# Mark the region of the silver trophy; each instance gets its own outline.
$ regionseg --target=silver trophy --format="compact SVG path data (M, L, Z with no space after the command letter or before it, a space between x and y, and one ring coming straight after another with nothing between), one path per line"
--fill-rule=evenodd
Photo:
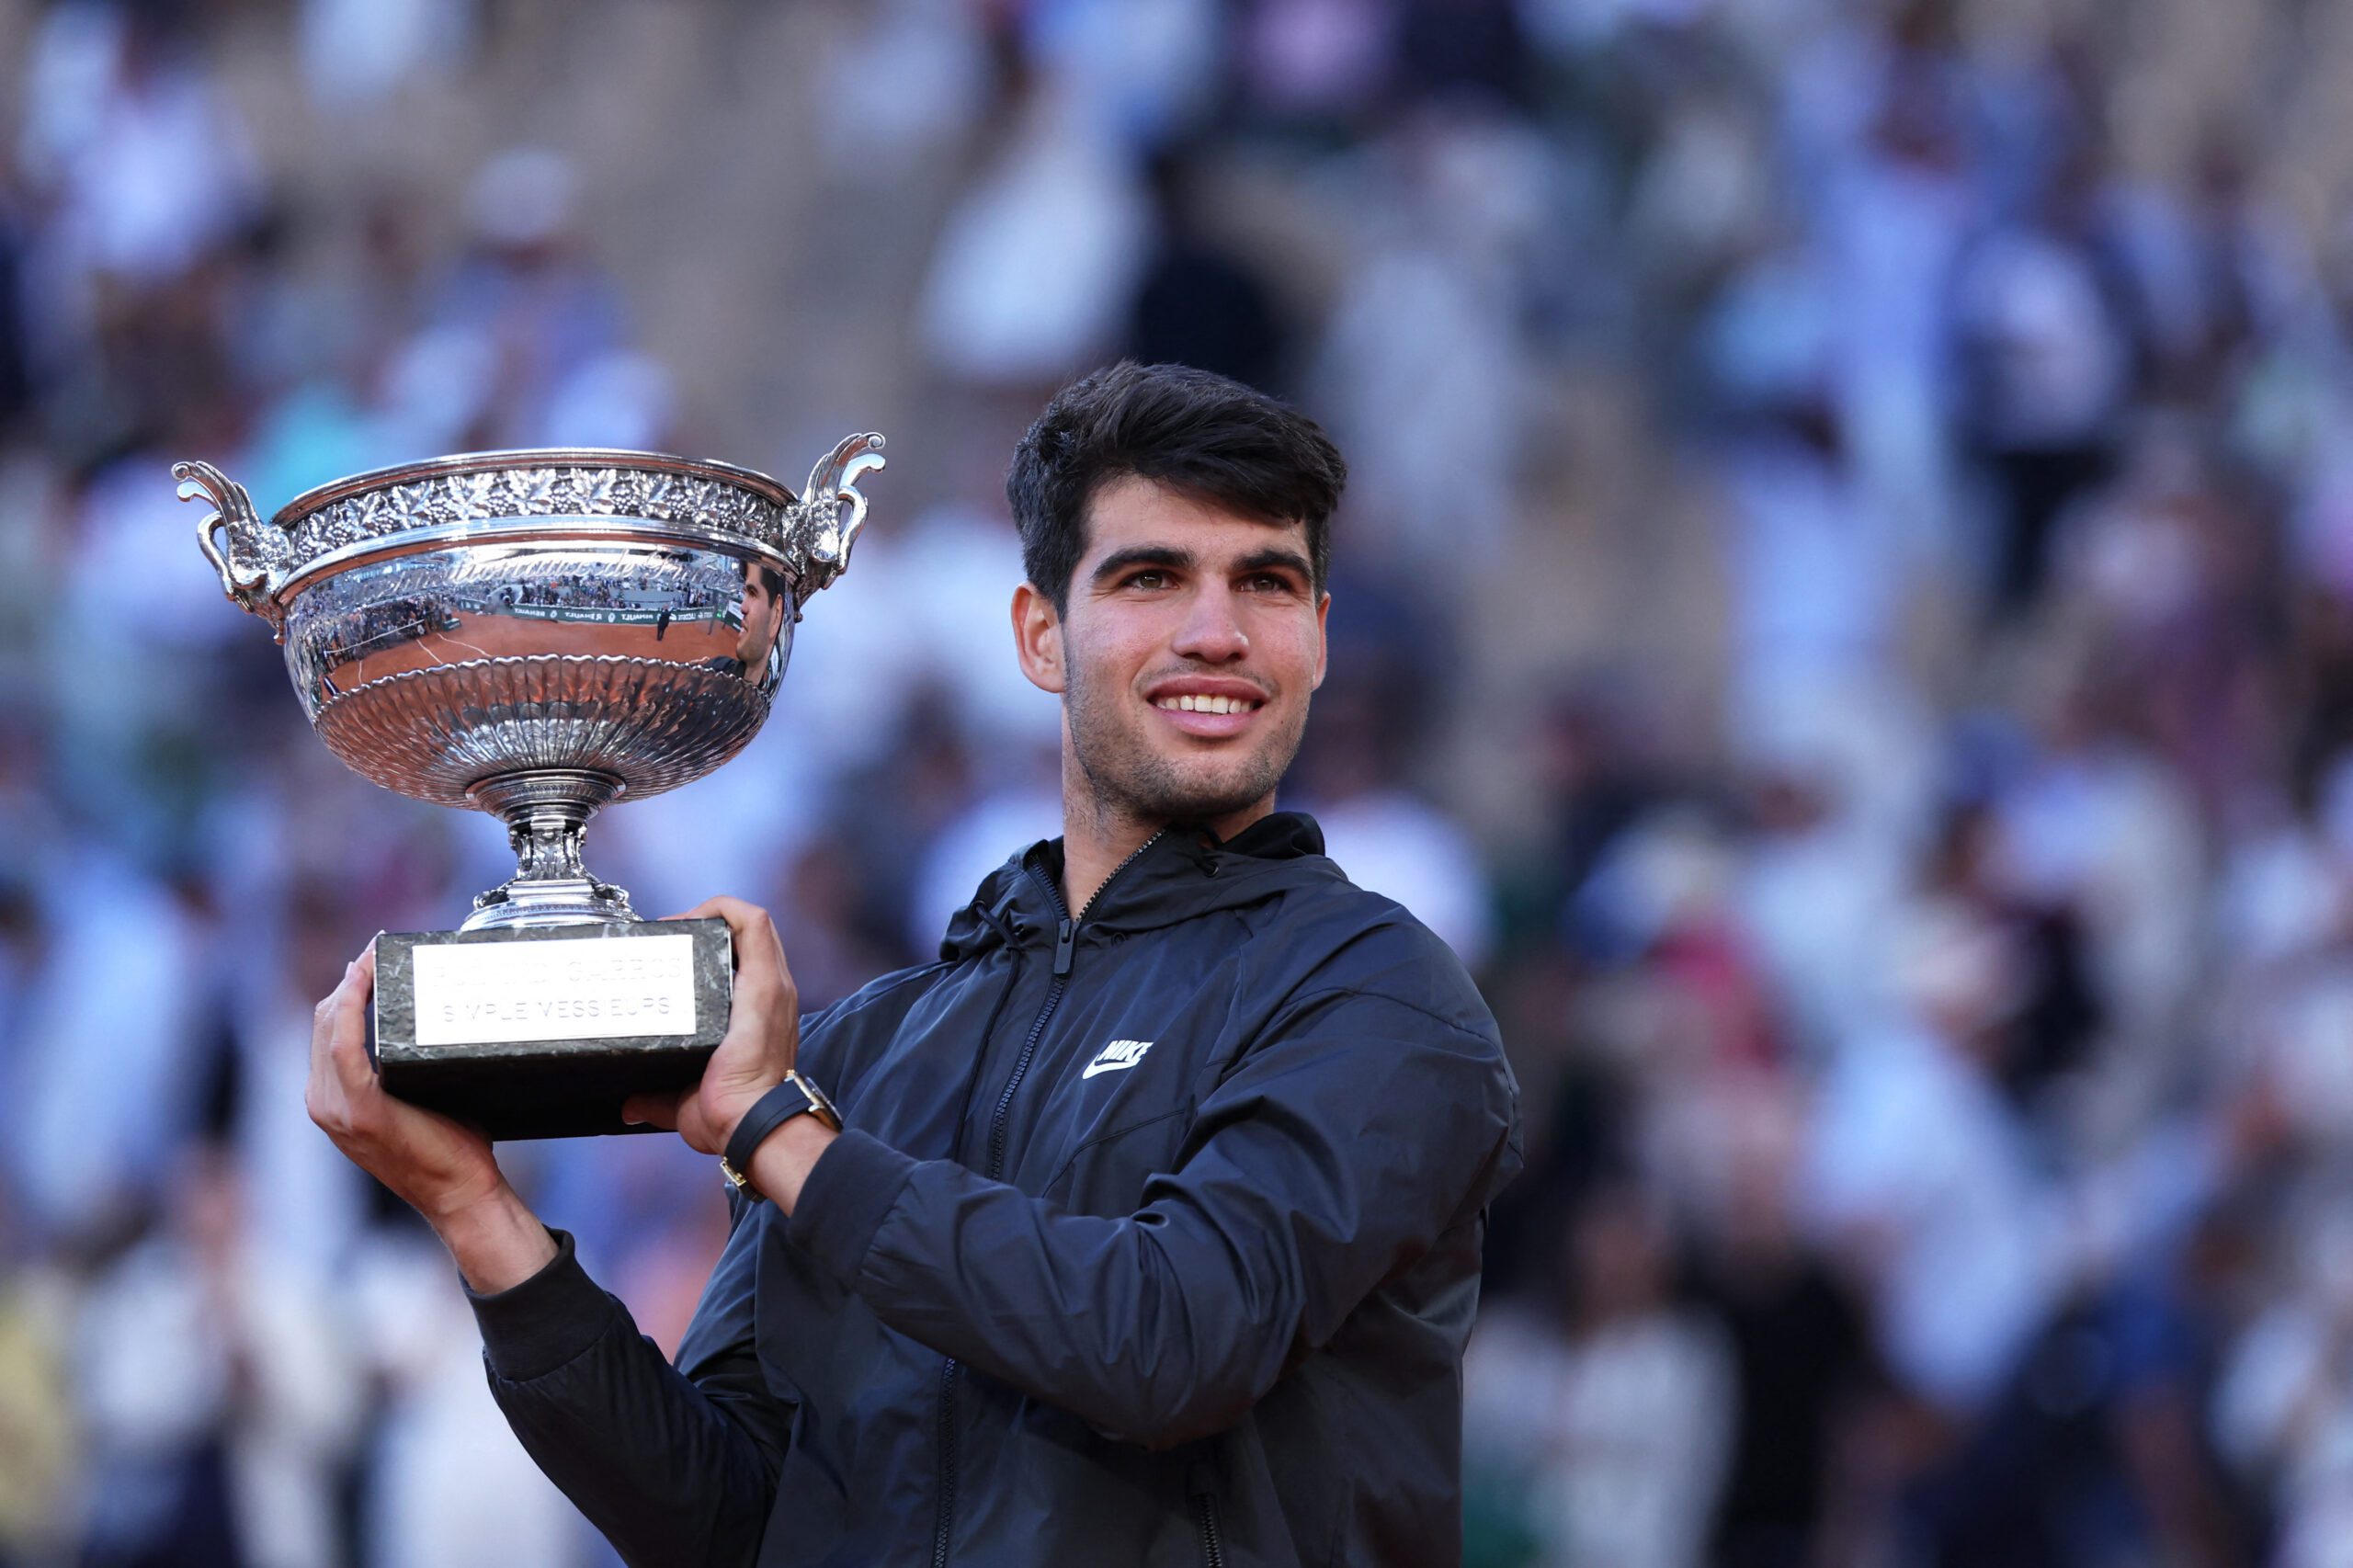
M175 464L181 499L210 499L198 540L233 601L269 623L311 724L331 751L365 778L414 799L494 812L506 823L518 867L455 931L381 937L372 1049L388 1089L512 1138L618 1131L628 1094L690 1084L724 1029L732 969L724 922L648 922L582 860L586 822L604 804L654 795L699 778L742 750L766 720L805 602L842 574L867 514L858 480L883 464L880 435L847 438L816 465L801 497L766 475L727 464L627 450L531 449L449 457L359 474L306 492L265 522L243 487L203 461Z

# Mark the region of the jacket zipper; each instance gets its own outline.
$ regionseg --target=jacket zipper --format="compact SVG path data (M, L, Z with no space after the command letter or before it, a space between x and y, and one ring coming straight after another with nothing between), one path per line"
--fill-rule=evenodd
M955 1384L959 1363L951 1357L943 1362L938 1396L938 1459L939 1476L932 1562L935 1568L947 1568L957 1480L956 1455L954 1437Z
M1023 1045L992 1116L986 1178L1001 1181L1011 1105L1031 1062L1035 1051L1067 987L1074 959L1077 927L1113 881L1152 847L1166 831L1165 827L1153 835L1117 865L1074 918L1054 881L1033 865L1027 868L1046 892L1058 918L1055 955L1050 989ZM939 1397L938 1495L932 1568L948 1568L958 1468L953 1426L955 1381L961 1366L952 1357L943 1363ZM1212 1563L1222 1563L1222 1557L1213 1555Z
M1222 1568L1225 1561L1218 1522L1214 1494L1206 1492L1196 1494L1197 1516L1206 1568Z

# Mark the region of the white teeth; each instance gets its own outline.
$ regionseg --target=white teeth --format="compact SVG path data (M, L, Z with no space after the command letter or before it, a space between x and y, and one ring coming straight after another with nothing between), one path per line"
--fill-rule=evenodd
M1259 704L1254 701L1220 695L1202 695L1184 694L1158 699L1155 705L1167 710L1224 714L1254 710Z

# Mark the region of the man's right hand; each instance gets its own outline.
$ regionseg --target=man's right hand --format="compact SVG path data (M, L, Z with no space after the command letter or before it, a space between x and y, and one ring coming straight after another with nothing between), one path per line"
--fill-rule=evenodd
M501 1290L528 1278L555 1256L554 1242L503 1177L487 1137L454 1119L404 1102L385 1092L366 1051L366 1030L375 968L372 942L316 1009L306 1098L307 1112L347 1157L418 1210L448 1246L476 1291Z

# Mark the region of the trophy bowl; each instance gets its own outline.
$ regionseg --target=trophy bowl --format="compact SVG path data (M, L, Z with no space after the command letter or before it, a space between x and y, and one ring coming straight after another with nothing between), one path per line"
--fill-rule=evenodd
M654 795L697 779L741 751L766 721L805 602L841 574L867 515L858 479L883 464L879 434L851 436L817 464L800 497L762 473L720 462L636 451L559 449L465 454L364 472L305 492L265 522L244 488L207 462L175 464L181 497L212 502L197 535L229 598L271 626L305 715L328 749L365 778L403 795L501 816L518 860L515 876L481 894L458 933L403 938L396 954L379 947L379 1067L427 1035L425 966L411 970L412 944L650 935L622 891L588 874L582 854L586 822L604 804ZM595 965L507 961L503 972L455 990L490 1016L474 1034L529 1011L524 984L596 986ZM723 927L700 933L681 983L705 994L693 1038L715 1043L710 1015L724 1017L726 969L710 970L725 953ZM611 1051L612 1033L559 1039L442 1040L440 1045L533 1055ZM386 1041L387 999L405 1032ZM643 948L630 955L632 976L645 970Z

